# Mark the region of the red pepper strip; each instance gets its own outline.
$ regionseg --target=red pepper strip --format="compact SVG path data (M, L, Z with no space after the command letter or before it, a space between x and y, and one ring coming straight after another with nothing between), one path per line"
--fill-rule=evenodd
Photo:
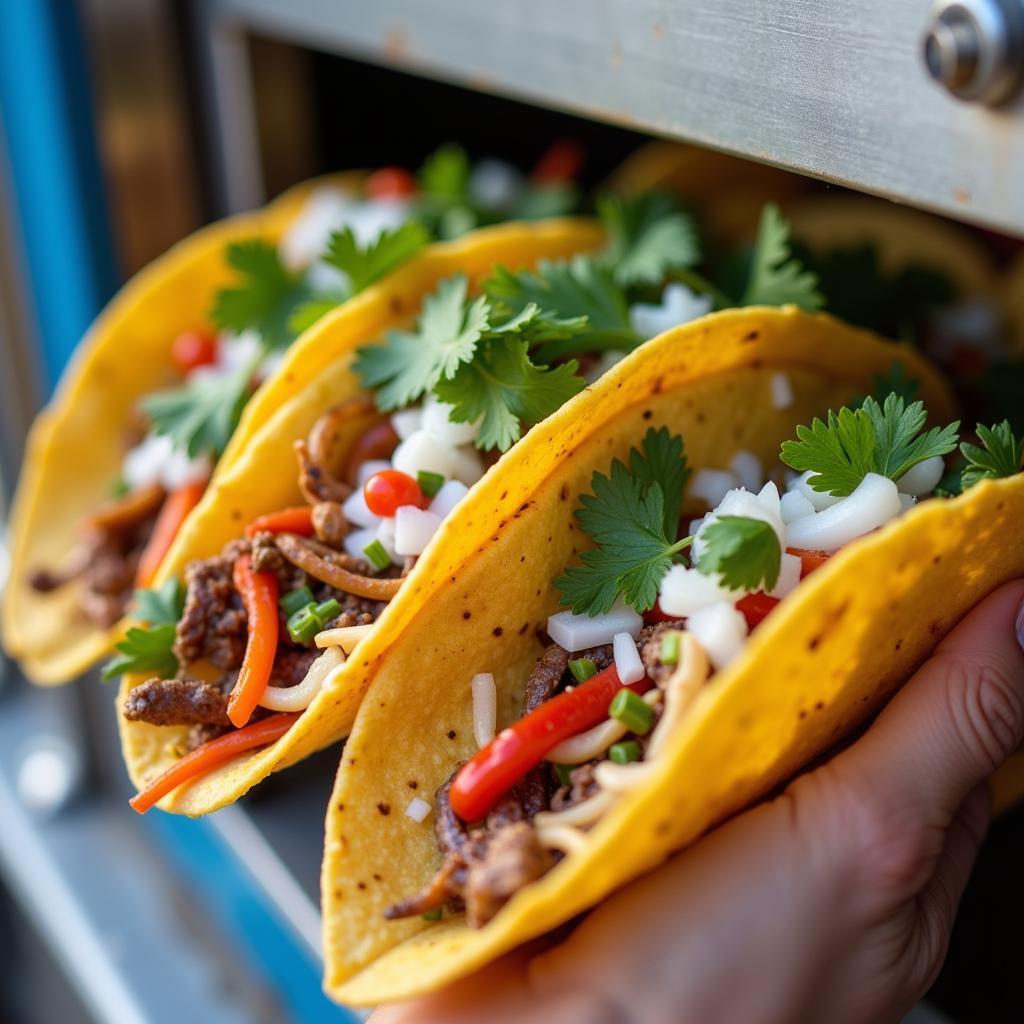
M745 616L748 628L752 630L764 620L767 616L779 603L779 599L770 596L762 592L756 592L745 596L736 602L736 608Z
M282 533L286 532L304 536L312 536L314 532L312 517L312 507L307 505L298 507L290 507L262 515L251 521L245 528L245 536L251 539L259 532Z
M356 487L359 469L366 461L389 458L400 441L388 417L375 423L356 440L346 459L343 477L351 486Z
M185 485L171 492L164 501L148 541L140 557L137 567L135 585L139 588L149 587L159 567L188 515L200 501L206 489L206 480Z
M544 152L530 175L531 181L537 184L546 184L571 183L580 173L586 158L586 153L582 145L573 140L563 140L554 143Z
M666 613L660 608L660 605L657 601L652 608L642 614L645 624L654 624L662 622L679 620L680 616L673 616Z
M229 696L227 714L233 725L239 729L247 724L270 680L278 641L278 582L273 573L253 571L250 554L243 554L234 563L233 579L234 585L242 599L248 619L247 643L237 681Z
M548 701L504 730L459 770L450 789L450 803L456 814L467 823L481 820L500 798L506 792L560 742L597 724L608 717L609 704L622 687L615 665L611 665L576 687ZM642 694L654 684L646 677L628 688Z
M800 557L802 562L801 573L801 580L805 578L826 563L831 556L831 552L809 549L788 548L787 553Z
M231 732L204 743L186 755L151 782L128 802L137 813L143 814L151 808L162 798L180 785L212 770L229 761L238 755L252 749L269 745L284 735L295 721L300 717L299 713L272 715L243 729Z

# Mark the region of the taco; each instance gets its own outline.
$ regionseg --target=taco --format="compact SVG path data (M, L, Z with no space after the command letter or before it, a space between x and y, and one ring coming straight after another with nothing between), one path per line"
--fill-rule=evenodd
M421 576L439 583L421 614L394 628L343 754L327 815L322 889L327 992L341 1002L362 1006L397 1000L443 986L528 939L557 927L791 776L875 711L970 607L1002 582L1024 573L1022 442L1003 424L978 428L979 440L962 448L967 468L954 479L944 471L958 440L950 391L920 356L830 318L791 310L752 309L718 313L652 340L533 431L470 496L446 527L475 541L470 558L457 563L440 544L426 552ZM919 389L918 402L890 393L867 398L898 358Z
M296 187L262 211L232 218L199 231L134 277L102 312L82 342L49 407L39 417L29 439L22 477L12 512L12 564L3 615L3 643L33 681L48 684L68 681L107 651L122 631L134 588L148 586L179 527L200 499L218 458L245 445L246 430L234 431L245 400L273 371L300 330L416 254L433 237L454 237L482 223L563 212L578 201L575 186L549 169L542 180L529 184L507 165L485 160L473 168L460 148L447 145L427 161L417 179L401 168L344 174Z
M664 329L702 316L718 302L749 303L764 293L778 300L818 302L813 281L790 256L777 208L767 207L750 275L732 297L702 276L694 223L662 194L607 198L600 203L601 223L564 221L483 229L461 242L439 244L318 323L294 345L280 370L247 405L238 434L204 497L175 541L151 591L139 593L139 619L105 673L125 675L119 702L125 760L140 792L133 805L201 815L233 800L265 776L347 735L376 661L400 625L433 600L437 580L426 581L416 561L433 542L464 554L485 538L445 532L446 518L499 455L613 364Z

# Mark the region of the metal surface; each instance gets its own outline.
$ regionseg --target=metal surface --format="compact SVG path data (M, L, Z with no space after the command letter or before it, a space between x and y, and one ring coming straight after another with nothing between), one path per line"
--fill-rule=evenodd
M923 43L923 55L928 72L953 95L964 100L996 104L1008 99L1019 89L1024 71L1024 0L944 0L936 5L934 18L926 33Z
M926 0L775 0L507 0L499 5L471 0L375 0L371 3L339 3L335 0L205 0L197 7L212 32L240 35L252 31L546 105L575 111L606 121L709 145L1024 235L1024 101L1020 95L997 110L961 103L931 80L921 55L921 41L932 13ZM227 73L217 82L222 110L240 90ZM230 158L243 163L256 154L234 151Z

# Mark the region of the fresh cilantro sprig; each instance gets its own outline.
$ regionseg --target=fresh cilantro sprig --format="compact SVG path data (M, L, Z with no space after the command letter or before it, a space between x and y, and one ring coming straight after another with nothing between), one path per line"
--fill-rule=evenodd
M215 458L224 451L239 421L249 390L254 366L222 377L201 377L190 380L180 387L153 393L142 398L141 407L149 419L153 432L169 436L175 447L186 452L191 458L205 453Z
M170 678L178 671L178 660L173 651L177 622L183 611L183 597L179 581L171 579L158 589L141 589L136 591L134 614L146 627L129 627L124 639L115 645L118 654L104 665L101 676L105 680L110 680L128 672L152 672L163 678Z
M859 409L841 408L838 414L829 411L826 423L816 417L810 426L797 427L798 440L784 442L781 451L781 460L797 471L810 471L809 483L815 490L837 496L849 496L869 471L897 480L916 465L930 458L947 454L956 448L959 420L943 428L934 428L922 433L926 419L923 403L918 401L908 405L902 397L891 392L881 405L872 397L867 398Z
M770 524L762 520L742 516L724 515L711 522L701 533L702 548L697 563L697 570L706 575L719 574L722 585L731 590L755 591L760 590L771 591L778 581L782 551L777 534Z
M281 260L277 247L262 239L255 238L228 244L225 261L239 274L238 284L218 291L211 313L212 322L218 329L241 333L250 329L257 333L268 350L284 349L296 337L288 324L295 309L310 296L302 273L288 270Z
M790 229L776 204L768 203L763 208L746 284L737 304L741 306L762 305L777 306L792 304L809 311L821 309L825 300L818 288L818 280L815 274L806 268L793 253L790 241Z
M576 375L577 364L572 361L554 368L531 360L529 347L570 337L586 328L584 317L560 318L549 315L530 302L517 311L486 295L469 298L467 278L460 275L442 281L436 292L426 298L414 331L392 331L384 344L363 347L358 351L355 366L364 386L375 391L378 407L388 410L407 405L431 390L455 408L450 417L457 422L483 421L477 437L478 447L507 449L521 435L520 419L535 422L554 411L584 385Z
M654 606L661 580L677 554L692 542L692 538L675 539L683 491L689 472L681 437L650 428L645 435L640 450L631 449L628 468L620 459L614 459L608 476L595 471L591 484L592 494L582 496L576 515L582 529L597 545L580 556L581 565L569 567L554 583L561 593L561 602L578 614L599 615L608 611L621 593L626 603L641 612Z
M1024 454L1024 438L1016 438L1008 419L991 427L977 424L976 432L981 442L981 447L964 441L959 448L967 463L961 474L962 489L966 490L985 479L994 479L1012 476L1019 472Z

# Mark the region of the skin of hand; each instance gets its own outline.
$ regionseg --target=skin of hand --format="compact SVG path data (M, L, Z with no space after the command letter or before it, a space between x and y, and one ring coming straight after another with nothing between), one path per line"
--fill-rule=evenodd
M986 778L1022 744L1024 729L1024 580L999 588L965 618L856 742L821 766L795 779L780 796L741 814L595 909L565 939L528 946L441 992L374 1012L370 1024L500 1024L536 1019L549 1024L611 1024L727 1021L731 1024L882 1024L899 1021L930 986L945 956L955 914L991 814Z

